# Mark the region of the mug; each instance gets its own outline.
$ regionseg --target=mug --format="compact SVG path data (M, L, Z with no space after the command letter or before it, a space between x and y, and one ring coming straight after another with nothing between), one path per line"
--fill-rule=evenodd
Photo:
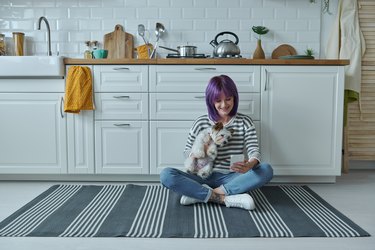
M93 53L93 58L97 59L106 58L107 58L108 54L108 50L100 49L96 49L98 50L93 50L92 55Z

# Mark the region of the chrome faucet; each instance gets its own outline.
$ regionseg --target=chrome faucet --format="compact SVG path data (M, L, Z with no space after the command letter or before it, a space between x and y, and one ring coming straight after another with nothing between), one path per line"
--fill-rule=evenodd
M46 17L42 16L41 16L38 21L38 28L36 29L41 30L41 24L42 20L45 22L47 30L48 40L47 39L48 45L48 49L47 54L48 56L52 56L51 45L51 36L49 23Z

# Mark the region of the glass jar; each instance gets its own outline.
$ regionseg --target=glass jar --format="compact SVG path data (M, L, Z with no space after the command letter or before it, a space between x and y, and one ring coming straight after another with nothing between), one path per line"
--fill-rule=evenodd
M4 34L0 34L0 56L5 56L6 54L6 49L5 36Z
M18 56L23 56L24 54L24 38L25 34L21 32L13 32L13 36L15 51L15 55Z

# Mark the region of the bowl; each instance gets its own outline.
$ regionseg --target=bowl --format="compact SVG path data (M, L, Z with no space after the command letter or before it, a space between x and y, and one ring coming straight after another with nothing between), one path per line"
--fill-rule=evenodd
M100 49L96 49L98 50L93 50L92 55L93 53L93 58L97 59L106 58L107 58L108 54L108 50Z

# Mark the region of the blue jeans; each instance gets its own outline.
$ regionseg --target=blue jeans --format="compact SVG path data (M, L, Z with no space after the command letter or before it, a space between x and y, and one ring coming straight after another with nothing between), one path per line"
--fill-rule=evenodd
M179 194L184 195L206 202L208 201L212 193L212 189L219 187L227 195L239 194L247 192L263 186L271 180L273 176L273 169L268 163L261 163L245 173L241 173L231 172L226 174L217 172L213 172L208 178L204 179L196 175L190 174L174 168L165 168L160 174L160 180L163 186ZM211 187L202 186L203 183Z

